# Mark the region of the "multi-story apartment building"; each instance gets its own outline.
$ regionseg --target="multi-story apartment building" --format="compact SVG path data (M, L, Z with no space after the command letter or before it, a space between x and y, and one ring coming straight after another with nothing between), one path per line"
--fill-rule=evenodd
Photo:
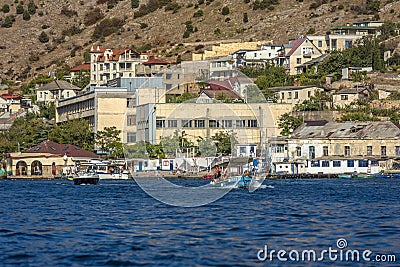
M91 74L90 79L90 85L95 86L103 85L107 84L107 81L121 77L136 77L136 66L141 63L148 61L148 55L144 53L141 54L130 49L105 49L98 46L96 49L92 48L90 52L91 53L90 70Z

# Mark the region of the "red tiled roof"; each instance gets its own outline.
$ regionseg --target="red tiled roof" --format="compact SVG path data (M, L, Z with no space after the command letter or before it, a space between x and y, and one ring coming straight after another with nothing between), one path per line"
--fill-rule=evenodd
M168 65L169 63L165 61L160 59L156 59L154 56L150 56L148 61L143 63L145 65Z
M294 40L290 43L292 46L291 50L286 54L286 57L288 57L292 55L297 49L307 38L303 37L304 38L301 38Z
M224 80L222 81L209 81L209 83L208 83L211 90L233 90L233 88L231 82L228 80Z
M14 94L3 94L0 96L4 99L21 99L22 97L20 95Z
M28 153L48 153L62 156L65 154L70 157L76 157L95 158L99 158L99 155L83 149L71 144L59 144L55 142L47 140L41 143L36 146L31 148L26 151Z
M90 71L90 63L88 63L90 62L79 65L75 67L70 70L72 72L78 72L82 70L86 70Z

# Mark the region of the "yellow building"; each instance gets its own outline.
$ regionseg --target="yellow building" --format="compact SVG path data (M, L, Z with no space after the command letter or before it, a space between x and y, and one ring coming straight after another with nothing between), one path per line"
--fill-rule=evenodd
M213 45L210 50L206 50L202 53L193 53L192 56L192 60L194 61L198 61L205 60L213 58L222 57L230 55L239 50L258 50L262 45L267 44L272 44L272 41L258 41L254 42L242 42L226 43L222 43L218 45Z

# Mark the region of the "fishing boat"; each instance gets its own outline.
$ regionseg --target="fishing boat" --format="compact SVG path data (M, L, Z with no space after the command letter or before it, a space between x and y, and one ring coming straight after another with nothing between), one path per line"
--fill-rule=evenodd
M99 181L99 175L93 170L95 169L87 169L86 171L82 171L77 173L75 177L73 177L73 181L75 185L97 185Z

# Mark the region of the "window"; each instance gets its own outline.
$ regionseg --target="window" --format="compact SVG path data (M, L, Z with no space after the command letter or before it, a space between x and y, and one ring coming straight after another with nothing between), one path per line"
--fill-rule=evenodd
M135 98L127 98L127 107L130 108L135 107Z
M172 75L173 74L167 73L166 75L166 79L171 79Z
M310 159L314 159L315 157L315 147L314 146L310 146L309 149L309 157Z
M273 152L276 153L283 153L284 151L284 145L282 144L278 144L273 147Z
M367 156L372 156L372 146L367 146Z
M309 99L311 96L311 91L309 91L307 93Z
M282 91L281 96L282 96L281 99L284 99L285 97L285 95Z
M386 156L386 146L381 146L381 156Z
M345 40L345 49L348 49L352 47L352 40Z
M132 143L136 142L136 133L132 133L128 132L127 135L127 141L128 143Z
M66 93L66 97L69 98L70 94L70 92L68 90Z
M296 147L296 155L297 157L301 157L302 151L301 152L301 147Z
M236 120L236 128L244 128L245 126L245 120Z
M257 127L257 120L248 120L247 123L247 127L249 128L253 128Z
M156 120L156 128L165 128L165 120Z
M296 61L297 64L301 64L301 58L297 58Z
M347 167L354 167L354 160L348 160L347 163Z
M341 100L348 100L348 95L341 95Z
M222 120L222 126L225 128L232 128L232 120Z
M395 154L396 156L400 156L400 146L395 146Z
M323 168L324 167L329 167L329 165L330 165L328 160L323 160L321 164Z
M194 127L197 128L204 128L205 126L205 120L194 120Z
M136 116L134 115L127 115L127 126L134 126L136 123Z
M323 146L323 156L328 156L328 146Z
M341 167L341 161L335 160L333 162L333 167Z
M244 155L245 153L246 155L246 147L242 146L240 147L239 148L240 154Z
M43 98L43 92L40 92L40 98Z
M318 47L322 47L322 41L318 41Z
M210 120L209 123L209 127L212 128L218 128L219 126L219 121L215 120Z
M358 167L368 167L368 160L359 160L358 163Z
M168 120L168 128L177 128L177 120Z
M288 99L292 99L292 92L289 92L288 95Z
M192 127L192 121L190 120L182 120L182 127L184 128L188 128Z
M294 99L298 99L298 92L295 92Z
M311 163L311 167L319 167L319 160L312 160Z
M166 90L171 90L172 88L172 84L166 84Z
M344 148L345 152L345 156L350 156L350 146L345 146Z

